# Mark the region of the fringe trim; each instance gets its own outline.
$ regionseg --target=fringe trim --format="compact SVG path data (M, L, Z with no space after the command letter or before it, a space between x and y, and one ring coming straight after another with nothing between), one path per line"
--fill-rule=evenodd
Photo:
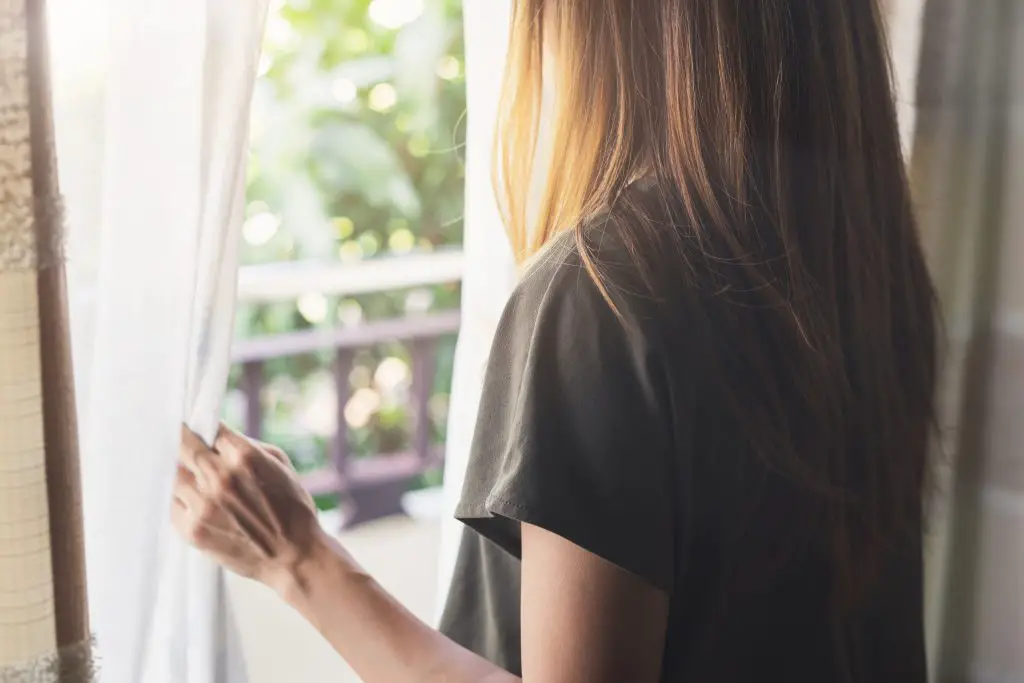
M0 218L0 272L16 270L38 270L63 265L65 261L64 208L62 198L34 198L30 196L3 202ZM41 233L36 228L40 223L55 226L47 242L40 242Z
M99 670L94 654L94 641L91 639L82 643L62 648L57 652L21 666L6 667L0 668L0 683L97 683Z
M31 270L63 265L65 254L63 223L64 211L61 196L37 196L33 189L32 145L45 145L48 159L55 159L52 136L39 132L33 141L30 105L28 31L25 0L0 0L0 271Z

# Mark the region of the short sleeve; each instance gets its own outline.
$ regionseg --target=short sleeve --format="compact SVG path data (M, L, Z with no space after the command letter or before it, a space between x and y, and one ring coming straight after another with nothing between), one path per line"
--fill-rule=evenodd
M573 249L543 261L527 273L513 295L502 317L488 364L466 480L456 516L512 554L520 556L520 522L544 528L667 591L671 593L674 564L674 453L663 367L644 321L629 298L614 294L629 288L610 287L620 319L581 264Z

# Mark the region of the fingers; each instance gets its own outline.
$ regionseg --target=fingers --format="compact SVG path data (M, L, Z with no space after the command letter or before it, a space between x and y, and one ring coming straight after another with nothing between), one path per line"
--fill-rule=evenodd
M280 449L248 438L222 424L211 445L206 444L190 430L183 426L172 518L176 529L187 541L235 571L247 576L258 576L303 550L319 529L313 504L301 487L287 457Z
M192 473L184 467L179 465L174 486L174 502L171 513L171 520L174 527L185 539L197 546L201 545L205 531L210 523L213 507L196 488L196 482Z
M244 435L232 429L225 424L221 422L213 447L219 452L223 452L222 448L237 455L253 449L269 456L288 468L292 468L290 460L285 452L276 446Z
M256 440L251 440L256 444L265 452L290 470L292 469L292 464L286 453L276 446L268 443Z
M186 449L193 452L209 450L207 446L193 431L183 424L181 427L181 445L183 450Z
M280 533L281 529L280 523L266 495L264 488L266 471L264 465L268 462L279 462L273 454L261 448L253 441L228 427L222 423L214 442L214 447L232 469L240 473L236 495L248 505L240 512L245 518L245 522L256 532L263 536Z
M202 472L200 465L200 461L206 457L210 450L200 438L186 426L182 424L181 433L181 442L179 452L179 460L180 464L190 471L198 480Z
M223 423L221 423L213 443L214 449L234 463L238 463L249 457L248 453L258 448L247 437L233 430Z
M214 441L214 449L234 465L251 465L262 456L278 461L287 460L286 456L277 448L250 438L221 423Z
M245 509L245 504L239 505L243 490L247 488L239 479L244 479L247 473L230 466L220 454L212 451L189 429L183 427L178 480L176 490L176 498L180 496L188 508L203 509L209 511L215 508L241 508L240 513L244 516L251 513Z
M260 545L267 545L269 537L282 533L282 523L268 497L288 488L281 486L293 470L287 457L279 448L267 447L221 424L210 450L191 430L183 428L180 460L183 467L193 474L197 482L196 488L220 507L230 512L237 523L247 530Z
M216 456L196 435L186 428L183 430L182 441L179 452L179 464L191 473L195 481L195 485L198 490L209 493L219 490L224 482L225 474L222 465Z
M179 464L173 490L174 494L175 502L186 505L200 495L196 487L196 483L194 475L186 468Z
M177 469L177 483L185 485L191 485L194 489L196 486L196 481L192 472L180 463L179 462Z
M183 446L183 459L194 463L206 481L214 483L201 489L192 470L183 465L179 465L174 488L174 504L172 508L172 522L176 530L191 544L206 549L214 533L225 537L238 536L232 529L236 525L244 530L244 536L264 550L269 546L267 524L253 508L254 502L244 495L244 486L225 468L218 469L213 466L218 456L207 451L192 451Z

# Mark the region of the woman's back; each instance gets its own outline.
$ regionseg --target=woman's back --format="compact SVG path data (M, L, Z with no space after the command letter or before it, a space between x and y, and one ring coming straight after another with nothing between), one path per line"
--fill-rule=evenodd
M803 414L804 400L784 381L771 388L753 386L766 378L751 373L747 351L753 343L778 355L778 366L786 367L794 350L778 346L769 334L773 312L743 305L722 281L699 268L685 269L648 243L638 251L621 238L637 215L671 229L658 186L641 182L628 189L623 206L585 229L585 243L603 275L604 293L588 277L579 247L569 235L559 236L526 272L502 320L489 366L466 486L458 514L468 525L441 629L454 639L514 672L520 672L520 522L536 523L665 590L670 596L662 681L925 681L919 527L911 524L892 538L855 605L844 603L831 549L830 498L764 457L737 416L733 396L773 391L795 429L814 416ZM821 430L811 424L800 443L812 443Z
M542 527L644 579L670 598L663 680L924 681L920 539L935 381L934 296L917 237L896 123L881 13L876 2L861 0L645 0L519 0L516 4L499 134L497 174L515 254L530 265L503 318L491 358L460 516L470 524L445 625L453 637L517 667L519 630L515 564L523 525ZM538 172L545 174L539 200L529 193Z

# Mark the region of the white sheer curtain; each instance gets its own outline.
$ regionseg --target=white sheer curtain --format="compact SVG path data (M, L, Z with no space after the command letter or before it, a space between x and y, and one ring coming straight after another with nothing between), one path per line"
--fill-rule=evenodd
M82 387L83 472L91 618L98 640L103 683L243 683L245 670L229 619L221 572L175 540L169 529L169 507L181 424L185 422L207 440L215 433L228 370L237 265L237 239L242 219L249 106L267 0L107 0L85 9L78 0L53 0L58 145L71 222L71 280L76 352ZM101 47L106 58L89 68L84 90L71 74L95 53L74 48ZM72 19L96 23L107 43L90 45Z
M466 146L466 197L464 238L465 264L462 294L462 323L456 351L447 436L443 518L440 555L438 602L440 611L447 594L462 532L461 523L454 520L454 510L462 487L483 379L483 372L498 319L515 282L515 266L491 184L491 146L506 53L511 5L510 0L465 0L463 7L465 37L468 122Z
M898 119L904 151L908 157L912 146L916 121L916 111L915 92L917 81L922 29L922 19L926 0L886 0L883 4L886 14L888 35L894 71Z

